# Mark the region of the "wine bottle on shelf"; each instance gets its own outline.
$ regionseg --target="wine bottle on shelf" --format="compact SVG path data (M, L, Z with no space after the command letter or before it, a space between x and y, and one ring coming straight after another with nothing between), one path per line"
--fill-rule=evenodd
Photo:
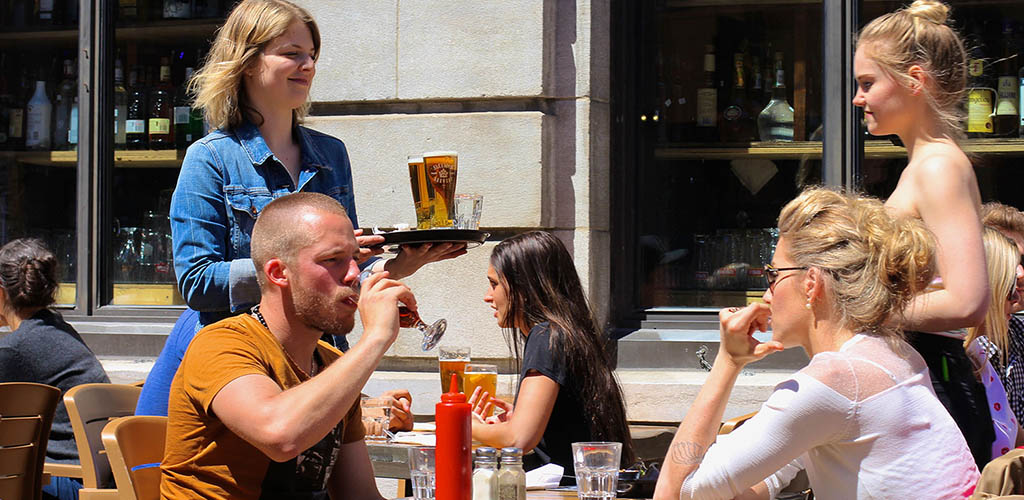
M26 108L26 148L32 150L49 150L51 146L51 124L52 104L46 93L46 82L38 79L35 84L35 91Z
M192 4L191 0L163 0L163 18L168 19L187 19L192 17Z
M761 100L765 94L764 87L764 78L761 65L760 57L755 55L751 57L751 84L750 93L751 109L753 113L764 108L768 101Z
M704 71L704 77L702 85L696 90L696 114L697 120L695 130L695 136L698 141L709 142L717 140L718 136L717 111L718 104L718 91L715 80L716 67L714 46L709 44L705 46L703 67Z
M1019 121L1018 137L1024 137L1024 65L1023 63L1017 73L1018 91L1018 101Z
M25 115L27 101L24 97L27 92L28 86L28 75L27 70L23 65L18 87L11 89L9 113L8 137L9 149L18 150L23 149L25 145Z
M120 59L115 59L114 82L114 145L115 149L126 149L126 134L127 102L128 100L127 91L124 85L124 75L122 63Z
M1003 53L996 66L997 70L996 99L993 123L994 131L993 135L997 137L1017 137L1019 125L1018 90L1018 80L1015 70L1015 63L1018 59L1015 44L1012 20L1004 18L1002 24L1002 33Z
M70 114L68 136L68 142L70 149L77 150L78 140L78 133L79 109L78 96L76 93L73 98Z
M7 54L0 52L0 150L5 150L10 149L9 132L11 103L12 99L7 78L8 65L7 62Z
M782 52L775 52L775 74L772 98L758 116L758 128L760 139L764 141L792 141L794 137L794 110L787 100L787 93L785 83L785 77Z
M993 117L995 92L985 77L985 62L981 57L969 59L968 70L970 82L968 90L967 111L967 133L968 137L982 138L991 137L993 133Z
M668 113L669 121L669 136L674 141L682 141L693 136L696 120L696 103L687 99L683 83L686 71L680 58L675 57L671 66L671 83L669 91L669 98L673 101Z
M66 58L63 62L63 77L54 96L54 109L53 122L54 126L53 139L53 150L66 150L69 146L68 138L70 113L73 98L77 93L73 61Z
M174 149L174 137L171 126L173 111L173 104L171 98L171 73L169 57L162 57L161 61L159 83L152 88L149 97L149 106L148 125L149 145L150 149Z
M33 2L32 0L12 0L8 10L10 16L9 19L10 26L16 29L23 29L29 25L29 17L34 13Z
M129 92L125 127L127 148L133 150L148 149L148 139L146 133L146 121L147 117L146 94L144 87L138 83L138 68L132 68L129 73Z
M54 8L55 0L38 0L36 7L37 7L35 21L38 25L47 26L54 24Z
M194 137L190 126L191 116L191 110L190 101L187 90L187 85L192 76L194 71L192 67L185 67L185 80L178 88L175 93L174 104L174 123L175 147L178 149L185 149L199 137Z
M721 119L719 124L722 140L726 142L747 142L755 139L756 133L756 126L751 113L749 99L745 83L744 66L744 56L742 52L736 52L733 59L734 65L734 84L730 91L730 95L722 112Z
M63 24L70 29L77 29L79 21L79 0L60 0L64 2L63 13Z
M138 7L137 0L118 0L119 9L118 10L118 16L120 21L133 23L138 21Z

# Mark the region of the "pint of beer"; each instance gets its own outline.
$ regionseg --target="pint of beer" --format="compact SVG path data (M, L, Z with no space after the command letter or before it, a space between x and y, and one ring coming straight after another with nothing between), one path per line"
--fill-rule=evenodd
M435 192L433 186L428 180L424 166L423 155L410 155L408 158L408 164L417 222L417 229L430 229L434 213L434 206Z
M457 174L458 154L453 151L436 151L423 154L424 169L430 185L433 191L432 202L433 208L432 227L452 227L454 223L454 198Z

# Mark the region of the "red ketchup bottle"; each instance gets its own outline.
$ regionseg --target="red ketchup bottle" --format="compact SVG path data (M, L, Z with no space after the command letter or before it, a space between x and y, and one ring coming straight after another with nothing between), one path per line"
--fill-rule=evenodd
M442 394L440 403L435 405L436 435L435 464L435 500L472 500L471 423L471 406L467 403L465 394L457 392L457 373L452 373L449 392Z

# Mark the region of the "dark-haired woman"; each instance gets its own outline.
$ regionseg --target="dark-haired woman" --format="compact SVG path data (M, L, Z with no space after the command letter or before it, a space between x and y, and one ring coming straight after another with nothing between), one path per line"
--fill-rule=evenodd
M595 321L592 316L570 254L560 240L546 232L529 232L504 240L493 249L487 274L489 285L484 301L490 304L520 367L520 379L514 405L476 390L469 400L474 407L473 438L494 447L514 446L535 453L524 458L524 468L531 469L552 462L572 471L571 442L611 441L623 443L621 463L628 466L634 460L622 393L614 377ZM483 418L492 406L504 410L499 416Z
M57 263L53 254L37 239L16 239L0 248L0 326L8 326L13 332L0 338L0 382L35 382L57 387L63 393L75 386L87 383L108 383L109 379L98 360L76 331L62 319L61 315L48 307L54 303L57 289ZM78 464L79 459L70 421L63 401L59 401L51 428L46 453L48 462ZM81 483L71 478L51 477L50 484L43 487L43 499L77 500Z

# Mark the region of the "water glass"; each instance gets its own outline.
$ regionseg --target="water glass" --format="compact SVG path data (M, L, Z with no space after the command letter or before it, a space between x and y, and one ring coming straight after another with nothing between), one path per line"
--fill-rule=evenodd
M367 398L361 398L362 421L365 429L365 435L364 440L368 442L387 442L392 436L388 430L390 426L390 420L391 404L390 400L382 398Z
M455 207L454 227L457 229L466 229L475 230L479 229L479 224L482 211L482 195L476 194L456 194L454 201Z
M615 499L617 495L616 489L622 444L617 442L581 442L572 444L572 449L578 496L579 500L600 500Z
M410 475L412 480L414 499L419 500L434 499L435 485L435 447L423 446L421 447L414 447L409 449L409 455Z

